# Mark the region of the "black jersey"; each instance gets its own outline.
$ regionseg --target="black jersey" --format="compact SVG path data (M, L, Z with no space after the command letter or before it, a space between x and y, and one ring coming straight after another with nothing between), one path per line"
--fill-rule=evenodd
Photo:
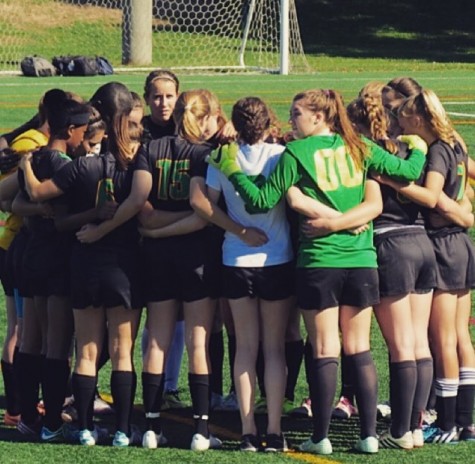
M424 220L421 213L421 207L387 185L380 184L383 202L383 210L381 214L373 220L374 231L377 233L379 229L404 226L424 226ZM397 141L398 153L394 155L406 160L410 152L408 148L407 144ZM420 186L423 181L423 176L416 182Z
M153 141L142 147L138 155L136 169L145 170L152 174L153 182L149 200L155 209L169 211L187 211L192 209L189 202L190 192L190 179L195 176L206 177L207 165L205 160L212 148L209 144L191 144L178 135L174 137L164 137Z
M429 146L427 155L426 174L431 171L440 173L445 179L443 188L443 192L450 198L456 201L461 200L464 196L467 179L467 170L468 156L459 143L456 143L454 147L441 140L437 140ZM439 214L434 210L425 210L424 214L426 221L426 227L429 234L434 235L444 234L452 232L465 230L461 227L453 224L439 228L433 227L430 220L431 214Z
M129 165L125 170L118 167L115 157L110 153L95 157L80 157L67 165L53 177L53 182L64 192L69 194L69 210L71 214L80 213L94 208L106 198L113 199L120 204L128 197L131 189L134 168L134 164ZM98 241L97 245L132 245L138 240L137 221L134 217Z
M173 119L170 119L166 125L162 126L155 124L152 120L151 116L150 115L143 117L142 121L143 128L142 143L144 143L167 136L171 136L175 135L175 131L176 127Z
M45 146L33 153L32 162L32 168L35 175L39 181L50 179L66 165L71 163L71 159L65 154L59 151L50 149ZM44 218L40 216L31 216L28 220L28 228L32 234L52 238L57 232L54 223L54 219L50 218ZM24 174L22 170L18 170L18 178L21 191L29 198L29 196L26 190ZM49 202L53 204L61 204L65 202L65 198L60 198Z

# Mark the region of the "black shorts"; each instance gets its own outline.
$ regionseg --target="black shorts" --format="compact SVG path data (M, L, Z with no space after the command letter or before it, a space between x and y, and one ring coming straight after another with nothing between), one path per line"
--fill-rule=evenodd
M297 268L296 290L298 307L304 310L319 310L344 305L365 308L379 303L379 290L378 273L377 268Z
M436 284L436 260L432 243L424 230L418 231L411 230L406 232L394 231L375 236L374 241L377 252L380 296L385 297L401 295L412 293L426 293L432 290Z
M260 298L264 300L273 301L282 300L294 295L294 262L284 264L262 267L239 267L223 266L223 297L231 299L236 299L245 297Z
M29 288L29 283L25 275L23 268L23 259L24 253L30 234L26 227L22 227L18 233L17 233L9 247L7 252L6 263L6 270L12 277L14 288L18 289L18 292L21 297L31 298L33 295Z
M70 296L70 280L69 273L70 259L71 239L66 234L55 234L49 237L30 234L23 252L23 267L22 271L28 287L28 292L35 296L42 296L47 297L53 295Z
M130 309L139 309L143 307L143 302L141 293L139 251L138 246L122 247L104 247L93 245L83 245L78 243L73 246L71 262L71 292L73 309L83 309L90 306L109 308L120 306Z
M436 288L440 290L452 291L455 290L463 290L475 288L475 252L473 244L467 233L461 232L457 232L441 236L430 236L433 245L436 257L437 267L437 277Z
M174 299L185 302L197 301L207 297L214 298L219 295L220 270L217 266L214 259L208 256L206 244L202 234L191 234L183 237L173 237L161 239L144 239L142 246L142 261L144 298L147 303L164 301Z
M14 294L14 288L12 274L8 272L7 267L7 250L0 248L0 278L4 291L5 295L12 297Z

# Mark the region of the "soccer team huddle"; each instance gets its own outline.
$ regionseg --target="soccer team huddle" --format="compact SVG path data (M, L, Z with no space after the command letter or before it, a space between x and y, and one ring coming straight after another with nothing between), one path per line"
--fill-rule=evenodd
M304 452L327 456L334 451L328 437L331 417L359 414L360 436L353 448L361 453L376 454L380 447L409 450L430 443L455 443L460 440L475 441L472 415L475 396L475 356L469 330L471 288L475 286L475 252L467 231L474 223L469 177L475 177L475 167L436 94L408 77L368 83L346 107L336 89L312 89L294 95L290 108L291 131L286 132L264 100L249 95L235 102L228 122L214 93L204 89L181 91L174 73L159 69L146 76L143 99L118 81L101 85L87 103L76 94L55 88L43 94L36 117L2 138L0 201L8 215L0 242L0 275L5 293L7 317L6 337L1 361L6 400L4 423L44 442L71 441L87 446L109 442L118 447L140 444L147 449L174 445L161 423L160 411L174 405L182 352L186 346L194 428L190 448L196 452L222 446L220 438L210 434L208 423L212 409L240 410L242 452L283 452L289 449L281 424L282 412L290 410L301 364L305 365L308 393L304 410L313 421L313 433L297 448ZM378 381L370 346L370 325L374 313L388 348L391 424L381 436L376 433ZM110 384L116 429L105 430L93 421L99 368L110 358L112 369ZM130 422L137 383L133 355L136 338L141 339L143 353L141 371L145 428L140 430ZM227 331L231 376L231 392L223 398L223 325ZM267 430L258 430L255 414L260 407L267 413ZM334 409L339 363L342 377L340 400ZM65 399L73 398L73 418L64 409ZM428 409L436 411L435 422L422 422ZM142 307L146 310L145 328L138 338ZM302 317L305 328L303 339L299 329ZM63 422L74 418L74 428ZM37 409L41 397L44 410Z

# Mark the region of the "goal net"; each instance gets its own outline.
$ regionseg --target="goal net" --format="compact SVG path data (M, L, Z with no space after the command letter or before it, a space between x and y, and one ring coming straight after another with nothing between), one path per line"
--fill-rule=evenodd
M281 18L281 0L152 0L150 21L140 26L140 34L151 39L151 62L146 66L142 65L141 69L161 67L187 71L219 70L228 71L256 70L267 72L282 72L281 24L288 24L284 37L288 59L288 71L292 73L311 71L304 53L300 35L295 0L285 0L288 5L288 17ZM36 54L48 59L60 55L102 55L110 60L116 69L136 69L131 59L130 26L138 0L1 0L0 5L0 71L18 71L20 62L23 57Z

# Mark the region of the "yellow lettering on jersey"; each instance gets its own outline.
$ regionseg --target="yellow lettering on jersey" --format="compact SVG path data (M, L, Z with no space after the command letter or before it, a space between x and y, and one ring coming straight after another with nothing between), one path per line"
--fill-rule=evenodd
M314 155L314 159L316 171L316 178L317 184L322 191L332 191L337 189L341 186L348 187L354 187L362 184L364 179L363 172L357 169L352 158L348 155L345 147L341 146L336 149L325 149L317 150Z

